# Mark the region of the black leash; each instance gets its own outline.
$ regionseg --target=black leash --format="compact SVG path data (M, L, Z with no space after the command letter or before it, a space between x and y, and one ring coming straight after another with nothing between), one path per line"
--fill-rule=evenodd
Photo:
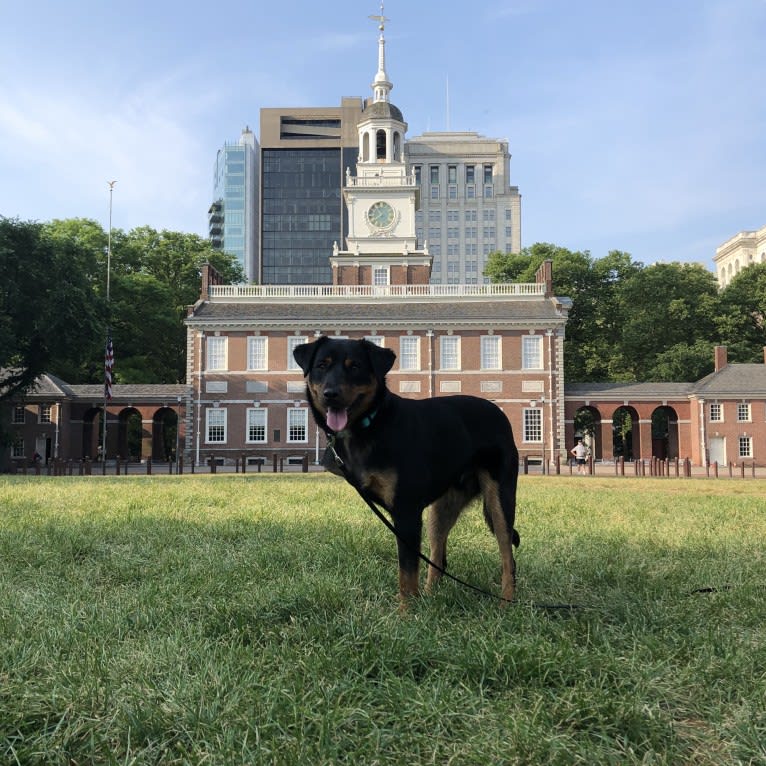
M481 595L516 606L526 606L544 611L565 611L596 610L596 607L567 603L543 603L531 601L524 602L517 600L511 600L493 593L452 574L443 567L437 564L419 550L414 550L408 541L403 538L389 519L377 506L362 487L352 478L346 468L345 463L335 449L335 435L327 433L328 443L328 448L331 452L336 464L349 484L353 487L375 515L395 537L406 545L427 565L432 567L449 579ZM687 592L687 596L716 593L730 590L732 586L727 583L718 587L700 587Z

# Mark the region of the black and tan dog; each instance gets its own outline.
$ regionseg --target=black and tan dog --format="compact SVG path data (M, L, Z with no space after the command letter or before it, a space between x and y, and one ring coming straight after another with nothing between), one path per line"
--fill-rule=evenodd
M350 340L321 337L314 342L297 346L293 353L307 380L307 396L317 423L331 439L336 456L343 462L340 470L333 454L326 464L389 511L397 533L400 596L404 602L408 596L417 594L423 510L430 505L428 528L432 562L446 568L446 540L461 511L479 494L483 496L485 520L497 538L502 562L501 596L510 602L516 581L513 548L520 541L514 527L518 458L511 427L504 413L491 402L472 396L448 396L414 401L397 396L386 388L385 377L396 359L395 353L365 340ZM430 590L440 578L440 571L430 566L425 590Z

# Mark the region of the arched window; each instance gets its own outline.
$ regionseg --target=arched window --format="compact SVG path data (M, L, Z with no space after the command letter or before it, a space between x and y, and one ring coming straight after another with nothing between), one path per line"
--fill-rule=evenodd
M362 138L362 161L365 162L369 161L369 135L366 131Z
M393 157L394 161L399 162L401 159L401 135L398 131L394 132L393 139Z
M382 129L378 129L376 133L376 158L378 161L385 160L387 156L386 148L387 150L386 132Z

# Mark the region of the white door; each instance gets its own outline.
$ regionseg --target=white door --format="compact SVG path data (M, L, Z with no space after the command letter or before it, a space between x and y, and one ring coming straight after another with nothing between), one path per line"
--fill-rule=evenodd
M41 456L41 461L44 465L46 461L46 437L37 437L35 443L35 449L37 453Z
M709 440L709 455L710 465L716 462L720 465L726 465L726 450L725 437L711 437Z

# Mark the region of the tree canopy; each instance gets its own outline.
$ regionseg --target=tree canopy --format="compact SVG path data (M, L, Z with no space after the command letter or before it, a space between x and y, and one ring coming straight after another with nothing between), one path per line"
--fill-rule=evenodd
M4 368L2 398L7 398L27 388L41 373L49 372L71 382L85 383L102 381L106 330L110 327L115 349L115 381L125 383L170 383L185 379L185 330L183 323L186 307L199 297L201 266L208 261L230 282L243 282L243 271L233 256L214 250L208 241L196 235L141 227L128 232L112 230L109 277L110 294L107 302L108 233L95 221L81 218L38 223L0 217L0 273L4 274L0 290L0 368Z
M722 344L729 346L731 360L743 362L762 357L766 334L763 320L766 310L766 266L746 268L725 290L719 292L715 276L701 265L684 263L659 263L648 266L633 260L628 253L616 250L597 260L587 252L575 252L547 243L537 243L517 254L494 253L490 256L485 273L493 281L533 282L535 272L545 258L553 261L554 290L558 295L572 298L573 303L566 329L565 348L565 376L568 381L695 381L713 370L713 345Z

